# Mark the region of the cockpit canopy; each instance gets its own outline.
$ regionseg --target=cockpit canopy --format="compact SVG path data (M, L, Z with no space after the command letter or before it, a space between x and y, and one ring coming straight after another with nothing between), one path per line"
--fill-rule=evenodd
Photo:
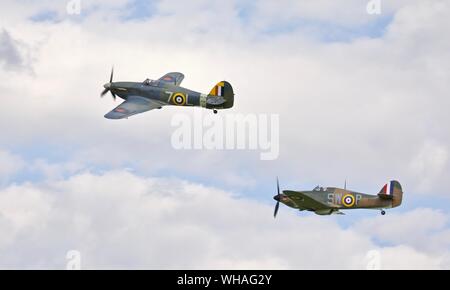
M151 80L147 78L148 79L144 80L143 84L148 86L152 86L156 87L160 85L158 84L161 83L157 80Z
M319 186L317 186L312 190L315 191L326 191L327 189L318 185Z

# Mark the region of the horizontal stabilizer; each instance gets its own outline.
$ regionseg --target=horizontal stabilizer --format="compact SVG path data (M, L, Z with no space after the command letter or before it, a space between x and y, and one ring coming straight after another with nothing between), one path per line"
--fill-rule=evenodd
M217 106L224 104L226 101L226 99L224 97L220 96L215 96L213 97L208 97L206 101L206 103L210 105Z
M386 199L389 200L393 199L393 195L389 194L379 193L378 196L379 197L382 199Z

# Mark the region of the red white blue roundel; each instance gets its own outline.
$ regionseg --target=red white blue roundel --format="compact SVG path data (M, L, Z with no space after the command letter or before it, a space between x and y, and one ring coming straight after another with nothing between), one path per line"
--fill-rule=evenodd
M176 105L180 105L182 106L186 104L186 96L182 93L175 93L172 98L174 104Z
M183 97L179 95L176 97L175 96L175 101L177 104L181 104L183 101Z
M342 197L342 202L344 206L349 207L353 206L355 203L355 197L351 194L347 194Z

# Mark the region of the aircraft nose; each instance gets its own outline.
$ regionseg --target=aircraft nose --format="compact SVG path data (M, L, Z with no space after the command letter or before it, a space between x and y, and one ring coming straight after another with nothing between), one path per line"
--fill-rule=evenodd
M274 200L279 201L280 201L280 196L279 195L275 195L273 198Z
M104 88L107 89L108 89L112 86L111 85L110 83L106 83L105 85L104 83Z

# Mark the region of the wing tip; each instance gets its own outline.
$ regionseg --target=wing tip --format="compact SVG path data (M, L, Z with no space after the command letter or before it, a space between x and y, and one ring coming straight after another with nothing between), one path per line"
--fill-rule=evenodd
M104 118L113 120L122 119L124 115L123 114L119 114L114 112L110 112L106 114L105 113Z

